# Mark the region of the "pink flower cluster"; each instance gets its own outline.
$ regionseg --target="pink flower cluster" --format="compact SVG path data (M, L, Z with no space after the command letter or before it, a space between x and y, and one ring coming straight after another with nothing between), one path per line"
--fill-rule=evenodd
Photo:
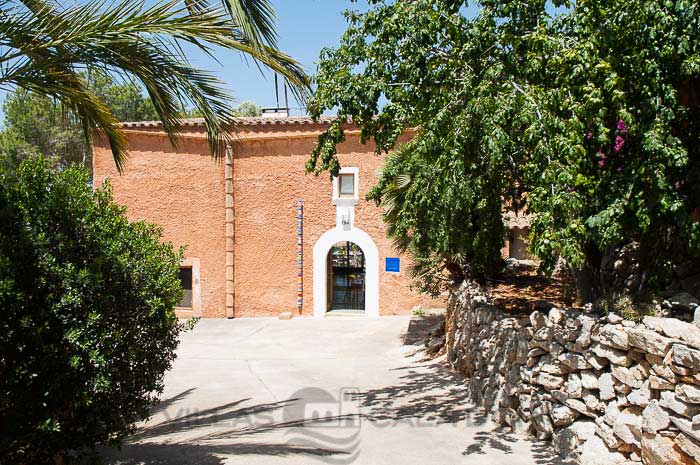
M605 155L602 151L603 150L599 150L597 153L598 160L598 164L597 162L599 168L603 168L606 164L607 157Z
M619 135L617 135L615 139L615 144L613 148L614 152L618 152L623 148L625 141L625 139Z
M619 118L616 127L616 131L615 142L612 150L616 153L620 152L623 148L625 144L625 137L628 133L628 129L625 122ZM598 158L597 165L600 169L601 168L605 167L607 163L607 157L605 153L602 148L597 151L596 157ZM585 134L585 140L588 141L592 139L594 134L590 131Z
M626 125L622 119L619 119L617 125L617 130L622 134L627 134L627 129Z
M625 123L622 119L618 119L617 128L618 134L616 135L615 142L613 149L615 152L619 152L623 147L625 143L625 139L622 136L627 134L627 128Z

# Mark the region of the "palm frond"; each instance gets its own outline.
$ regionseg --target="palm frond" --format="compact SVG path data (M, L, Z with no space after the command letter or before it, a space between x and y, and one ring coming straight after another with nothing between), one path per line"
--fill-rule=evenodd
M274 49L277 47L277 35L275 29L276 16L273 8L269 0L222 0L225 6L240 31L253 48L261 50L266 49L270 47Z
M396 179L397 181L396 185L398 189L405 189L410 184L411 180L411 175L407 173L403 173L399 175L398 175Z
M114 73L120 73L143 84L173 145L179 140L179 111L183 103L192 104L204 117L210 148L214 155L222 156L231 139L226 129L232 125L231 97L216 76L191 66L182 49L181 43L192 44L207 52L214 46L221 46L247 54L286 78L299 98L303 98L309 87L309 79L298 64L288 56L269 45L258 46L256 40L232 21L224 9L209 7L200 0L195 6L172 0L149 5L145 1L123 0L118 3L97 2L75 5L60 9L42 0L24 0L16 2L4 0L0 5L0 86L16 86L47 94L65 102L84 122L86 128L101 129L109 140L117 166L121 168L126 155L126 141L118 126L118 121L97 97L90 92L80 76L82 70L97 68ZM253 8L254 0L246 2L253 15L262 15L266 7L259 11Z

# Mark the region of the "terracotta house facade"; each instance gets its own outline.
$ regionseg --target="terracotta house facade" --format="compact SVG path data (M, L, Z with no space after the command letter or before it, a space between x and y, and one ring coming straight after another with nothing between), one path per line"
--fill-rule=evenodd
M397 253L386 236L380 208L365 200L365 195L375 182L383 160L374 154L374 146L360 144L358 131L348 127L346 142L337 148L342 168L337 178L306 174L304 166L320 132L328 126L330 120L313 121L304 117L238 118L235 134L237 142L225 159L215 160L210 156L203 122L198 119L185 120L182 129L182 142L174 149L158 122L122 123L130 144L130 154L121 175L117 171L108 145L96 140L93 155L94 185L99 186L109 179L116 202L125 205L130 220L144 220L162 226L165 240L185 249L180 271L186 295L177 311L180 316L227 317L274 316L287 311L307 316L323 317L334 311L346 310L367 316L408 313L416 305L441 305L410 290L409 259Z

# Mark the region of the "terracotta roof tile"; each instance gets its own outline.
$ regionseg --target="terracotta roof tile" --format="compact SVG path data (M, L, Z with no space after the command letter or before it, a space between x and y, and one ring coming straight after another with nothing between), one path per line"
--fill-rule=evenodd
M336 117L322 117L315 121L311 117L303 116L296 116L294 117L240 117L234 118L235 124L239 126L281 125L296 125L319 124L330 124ZM162 127L161 121L141 121L139 122L123 122L119 124L123 128L157 128ZM204 127L204 118L186 118L181 120L182 127Z

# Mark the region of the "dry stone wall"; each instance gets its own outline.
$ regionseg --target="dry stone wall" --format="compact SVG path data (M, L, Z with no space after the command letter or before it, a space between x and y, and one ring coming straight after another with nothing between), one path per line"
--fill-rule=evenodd
M449 299L447 317L447 347L450 363L467 377L468 388L474 402L484 407L496 422L552 442L559 455L576 458L583 465L624 464L631 465L635 463L675 465L700 464L700 328L693 324L670 318L646 317L640 324L612 314L603 316L577 309L550 308L521 318L513 318L491 304L487 295L465 282Z

